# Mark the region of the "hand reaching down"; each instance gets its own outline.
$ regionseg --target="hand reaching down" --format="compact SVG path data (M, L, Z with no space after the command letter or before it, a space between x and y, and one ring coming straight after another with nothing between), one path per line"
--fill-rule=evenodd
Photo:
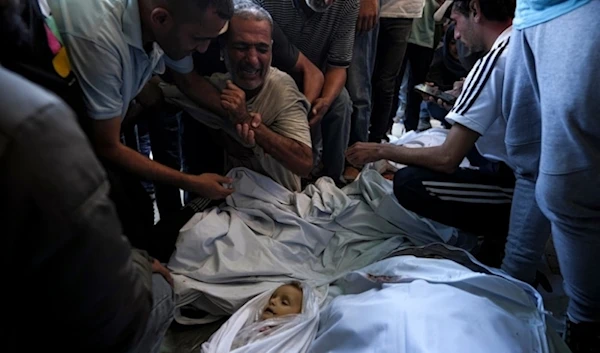
M384 145L377 143L368 143L358 142L349 148L346 153L346 157L349 162L353 165L357 167L361 167L368 163L377 161L381 159L381 151Z
M309 116L309 126L312 128L320 123L324 116L328 111L330 107L330 103L329 103L323 98L317 98L311 109Z
M360 4L359 15L357 20L356 29L357 32L365 32L369 31L373 29L377 23L378 19L378 9L379 5L378 0L361 0Z
M198 175L189 175L190 179L188 182L188 186L185 190L193 192L203 197L209 198L213 200L218 200L223 199L232 194L234 190L223 185L231 184L234 180L217 174L208 173Z

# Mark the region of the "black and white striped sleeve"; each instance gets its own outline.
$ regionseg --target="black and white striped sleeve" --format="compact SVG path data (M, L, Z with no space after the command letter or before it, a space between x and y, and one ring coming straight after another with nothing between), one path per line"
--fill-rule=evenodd
M330 45L327 56L327 62L329 66L338 67L348 67L352 60L356 23L358 17L359 7L359 0L345 0L343 14L338 21L337 26L330 41Z
M451 123L458 123L482 135L487 131L487 130L501 114L502 96L502 89L504 80L506 57L509 38L496 46L487 54L477 62L466 78L461 94L446 118Z

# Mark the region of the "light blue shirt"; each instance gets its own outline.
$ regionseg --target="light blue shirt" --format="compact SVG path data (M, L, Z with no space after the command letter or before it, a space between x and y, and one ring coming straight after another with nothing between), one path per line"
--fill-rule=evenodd
M516 13L513 23L514 28L520 30L546 22L572 11L590 2L592 0L517 0Z
M74 71L82 88L89 116L97 120L109 119L126 115L129 104L141 90L154 73L159 74L164 72L166 64L177 72L187 73L193 70L193 63L191 56L176 62L165 57L163 51L158 44L154 42L151 52L146 52L143 47L141 23L138 4L138 0L54 0L49 3Z

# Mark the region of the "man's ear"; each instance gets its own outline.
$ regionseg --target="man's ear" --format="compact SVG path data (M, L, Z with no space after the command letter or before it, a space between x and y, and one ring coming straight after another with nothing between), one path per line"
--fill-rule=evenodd
M174 23L173 18L170 12L164 8L158 7L152 10L150 18L151 18L151 22L156 26L165 27L170 28Z
M475 22L478 23L481 21L481 10L479 0L471 0L469 6L470 11Z

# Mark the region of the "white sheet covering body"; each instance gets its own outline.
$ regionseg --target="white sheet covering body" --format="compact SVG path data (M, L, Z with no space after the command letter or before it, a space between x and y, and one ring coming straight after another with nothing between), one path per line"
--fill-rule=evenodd
M320 326L316 339L310 349L311 353L364 353L368 352L389 353L546 353L569 352L565 345L546 324L547 314L544 309L541 296L529 285L511 278L499 271L476 265L488 270L489 274L474 271L456 262L445 259L416 257L412 255L392 257L348 274L337 282L339 289L344 295L337 296L321 313Z
M375 171L365 171L359 179L342 190L338 189L330 178L322 178L301 193L292 193L269 178L245 169L234 169L228 175L234 179L235 193L227 198L225 205L196 215L181 229L175 252L167 266L173 271L178 307L189 304L211 315L198 320L182 317L178 310L175 317L182 324L204 323L214 321L217 317L233 313L254 296L270 290L291 279L296 279L317 286L325 286L349 271L363 267L383 258L399 247L440 242L460 246L462 241L455 229L420 217L400 206L393 195L391 184Z
M229 320L202 345L202 353L278 353L285 352L306 353L315 337L318 328L320 304L321 300L313 288L306 284L302 284L303 293L302 314L277 317L262 321L259 320L263 310L274 291L270 290L254 298L233 314Z

